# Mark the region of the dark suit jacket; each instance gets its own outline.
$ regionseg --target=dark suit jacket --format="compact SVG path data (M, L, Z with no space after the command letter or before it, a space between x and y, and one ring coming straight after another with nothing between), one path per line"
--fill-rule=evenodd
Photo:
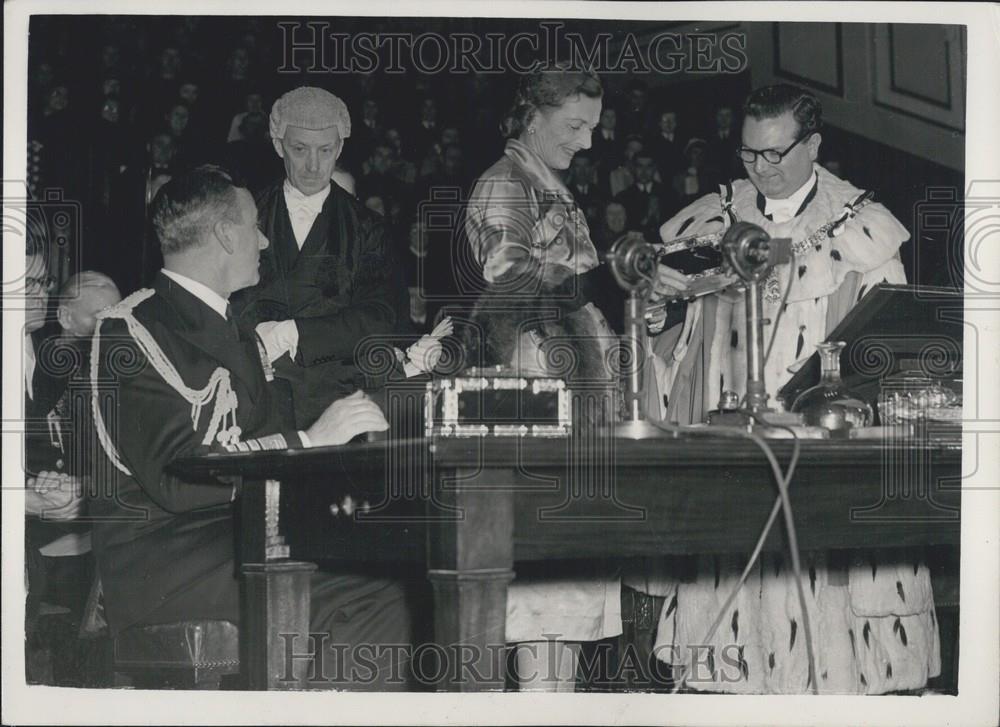
M47 326L32 333L30 337L34 347L35 365L32 377L32 392L30 397L25 391L25 468L27 473L32 476L41 471L65 471L66 451L69 443L64 436L62 449L57 445L58 439L49 428L48 420L66 389L77 360L61 341L58 335L58 326L52 328Z
M603 189L596 182L587 185L586 194L578 187L572 184L567 186L576 203L584 213L592 230L596 228L603 216L603 207L609 201Z
M608 174L619 162L622 155L624 145L623 136L616 130L614 140L606 140L603 135L601 129L596 129L593 134L590 152L598 171L599 181L605 181Z
M643 232L650 241L659 241L658 230L661 223L667 219L674 206L673 196L665 185L653 181L650 193L642 192L637 183L621 192L615 197L615 201L620 202L626 209L628 220L627 229Z
M428 129L424 127L422 123L418 122L409 129L409 134L404 140L409 150L409 154L406 154L407 158L419 165L433 144L438 143L443 126L440 122L436 122L432 128Z
M58 325L50 325L31 333L31 340L35 354L35 365L32 378L31 396L25 395L25 469L27 477L33 477L44 471L82 475L88 443L86 421L76 415L71 423L66 402L70 380L85 373L85 352L72 342L62 338ZM89 530L89 523L82 521L53 521L31 516L25 518L25 554L29 585L28 614L36 615L38 604L43 599L58 600L57 584L50 574L53 559L43 557L38 549L68 533L83 534ZM73 601L74 611L79 605Z
M711 135L708 140L708 165L716 169L723 180L727 180L742 177L744 169L742 164L736 155L736 151L742 142L738 129L733 128L725 140L719 137L717 133Z
M685 142L679 134L675 133L673 142L669 141L659 132L649 138L648 147L655 160L662 179L667 184L673 177L685 164L683 152Z
M129 475L122 473L104 457L104 489L91 497L90 512L94 516L93 545L103 585L109 625L114 633L136 623L198 617L238 620L238 596L234 578L232 487L215 482L189 482L172 473L169 466L176 458L198 452L213 412L214 401L202 410L196 430L192 426L192 406L148 363L122 321L112 318L101 323L101 376L111 401L105 407L105 426ZM244 439L284 430L289 447L301 445L297 433L282 421L270 398L255 341L239 341L233 328L211 308L160 273L154 280L155 295L135 307L134 315L156 341L188 387L203 388L217 367L228 368L238 401L237 420Z
M383 219L334 184L300 252L295 239L280 183L266 191L258 200L259 222L271 245L261 253L260 283L233 296L231 302L242 329L250 335L259 322L295 319L299 333L298 354L294 363L286 356L276 362L275 375L289 383L296 426L301 429L311 425L332 401L360 388L373 389L379 386L366 359L356 359L359 343L379 337L390 341L399 316L407 301Z

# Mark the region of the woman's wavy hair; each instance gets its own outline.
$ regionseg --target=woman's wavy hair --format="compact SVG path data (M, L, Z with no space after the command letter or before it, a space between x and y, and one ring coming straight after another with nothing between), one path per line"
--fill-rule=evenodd
M603 94L603 87L597 74L594 71L563 62L549 66L542 66L528 74L522 76L512 106L501 121L501 133L505 139L518 138L530 123L537 112L543 107L556 108L562 105L567 99L579 95L595 98L601 98Z

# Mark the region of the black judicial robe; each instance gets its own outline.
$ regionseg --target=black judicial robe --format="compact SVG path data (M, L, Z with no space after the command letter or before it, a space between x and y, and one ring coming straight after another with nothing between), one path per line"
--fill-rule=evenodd
M250 334L259 322L295 319L299 333L298 353L293 363L286 355L275 364L275 377L288 383L296 427L305 428L312 424L331 402L360 388L376 390L384 380L374 375L379 363L357 352L374 350L369 344L380 339L384 344L398 342L393 334L406 300L405 286L398 273L387 229L380 215L369 210L335 183L300 252L296 242L280 182L263 193L257 200L260 227L271 243L261 254L259 284L236 294L231 300L241 328Z
M115 399L104 408L106 428L131 476L123 474L103 455L104 487L90 498L90 513L94 516L93 545L103 585L108 622L113 634L136 623L155 623L195 617L239 620L239 602L234 560L232 488L218 483L185 481L169 471L171 461L202 449L201 443L212 416L214 400L203 407L195 432L192 426L192 407L155 369L140 352L122 320L108 319L101 324L101 376ZM289 446L300 446L297 433L283 421L269 395L255 342L239 341L235 328L200 300L161 273L153 281L155 295L136 306L132 315L148 330L189 388L202 389L219 365L230 371L231 385L238 398L237 421L244 439L283 431Z

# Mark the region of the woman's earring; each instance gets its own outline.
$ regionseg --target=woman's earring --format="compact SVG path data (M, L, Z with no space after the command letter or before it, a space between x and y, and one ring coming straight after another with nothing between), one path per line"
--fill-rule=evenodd
M528 130L528 134L535 134L536 132L535 128L531 127Z

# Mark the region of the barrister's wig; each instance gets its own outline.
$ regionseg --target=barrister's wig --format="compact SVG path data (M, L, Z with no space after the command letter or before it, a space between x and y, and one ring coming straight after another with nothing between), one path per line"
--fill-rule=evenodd
M537 69L522 76L515 96L514 103L501 122L501 130L505 139L516 138L521 135L541 108L558 108L568 100L580 95L592 98L602 98L603 90L599 77L594 71L564 63L560 63L550 66L541 66Z
M277 100L272 107L270 118L270 132L272 139L283 139L286 127L293 126L310 130L321 130L333 127L337 127L341 140L350 137L351 123L348 109L342 100L326 90L314 87L302 86L286 93Z
M822 106L817 97L807 90L788 84L776 84L756 89L748 97L744 106L744 117L758 120L778 117L790 111L799 127L799 135L803 136L819 131L822 126Z

